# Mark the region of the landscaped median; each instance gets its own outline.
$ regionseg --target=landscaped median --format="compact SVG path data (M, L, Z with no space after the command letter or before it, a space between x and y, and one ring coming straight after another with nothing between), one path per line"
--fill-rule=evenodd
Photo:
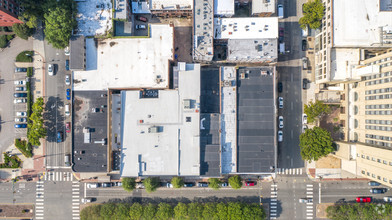
M21 162L20 158L15 155L11 156L6 153L3 153L4 158L3 161L5 162L0 164L0 168L19 168L21 164Z
M326 208L327 218L334 220L351 220L364 219L368 220L373 219L392 219L392 204L384 203L370 203L368 204L339 204L331 205Z
M32 56L34 55L34 51L22 51L22 52L18 54L16 58L16 62L32 62L33 60Z
M15 147L27 158L33 157L32 156L32 145L25 140L15 139Z

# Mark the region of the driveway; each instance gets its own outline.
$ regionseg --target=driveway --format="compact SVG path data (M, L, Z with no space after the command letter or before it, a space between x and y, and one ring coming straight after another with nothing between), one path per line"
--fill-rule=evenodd
M0 51L0 112L0 153L4 152L13 142L15 137L14 120L15 111L15 106L13 102L14 84L14 65L17 54L25 50L33 50L33 42L30 38L27 42L17 37L12 40L9 46L2 51Z

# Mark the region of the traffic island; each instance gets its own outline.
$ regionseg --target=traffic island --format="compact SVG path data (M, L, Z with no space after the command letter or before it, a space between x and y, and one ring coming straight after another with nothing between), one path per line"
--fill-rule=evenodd
M0 207L0 219L8 219L12 218L17 219L32 219L34 216L34 208L33 204L8 204L10 205L5 204L1 204Z

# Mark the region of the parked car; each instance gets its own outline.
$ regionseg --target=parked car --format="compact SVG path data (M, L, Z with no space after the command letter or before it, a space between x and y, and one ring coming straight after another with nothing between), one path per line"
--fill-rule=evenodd
M23 98L21 99L14 99L14 103L16 104L25 103L27 102L27 99Z
M15 124L14 127L17 128L27 128L27 124Z
M115 186L122 186L122 182L115 182Z
M228 183L227 182L224 182L220 183L221 187L228 187Z
M284 28L279 28L279 42L282 43L283 43L284 39Z
M105 188L113 186L112 185L112 183L103 183L102 186L103 187Z
M97 183L87 183L87 188L98 188L99 186L99 184Z
M68 56L70 55L70 51L68 45L64 50L65 55Z
M16 116L21 117L26 117L27 116L27 112L16 112Z
M173 185L171 183L167 182L161 182L160 185L161 187L172 188L173 188Z
M67 100L70 100L70 96L71 98L70 93L70 89L67 89L66 92L66 96Z
M255 186L255 182L253 181L246 181L245 184L247 186Z
M278 92L282 92L283 90L283 86L282 82L279 82L278 85Z
M148 22L148 19L146 17L140 16L136 16L136 19L140 21L147 22Z
M136 25L136 30L142 29L146 29L146 25Z
M371 181L367 183L369 184L367 185L372 186L380 186L381 184L375 181Z
M309 69L308 68L308 58L307 57L303 57L302 59L302 63L303 67L302 65L303 70Z
M59 143L63 141L63 133L60 131L58 131L57 134L57 143Z
M184 187L193 187L194 185L194 183L186 182L188 183L184 183Z
M81 202L85 204L86 203L91 203L92 202L92 198L83 198L82 197Z
M70 75L66 75L65 78L65 83L66 85L70 85Z
M69 133L70 133L70 122L68 122L65 124L66 132Z
M26 81L22 80L17 80L13 82L15 83L13 84L18 85L26 85Z
M309 203L313 202L313 199L311 198L300 198L299 201L299 203Z
M308 126L307 125L303 125L302 128L302 132L304 133L308 128Z
M15 73L22 72L27 72L27 68L22 68L16 67L15 69Z
M15 118L15 122L27 122L27 119L25 118Z
M74 154L83 154L86 152L83 150L76 150L75 149Z
M283 128L284 127L283 120L283 116L279 116L278 120L279 118L279 128Z
M68 72L69 70L69 60L65 60L65 67Z
M307 89L307 83L308 81L305 77L303 80L303 89Z
M370 203L372 200L372 198L370 197L357 197L356 200L357 203Z
M382 199L386 202L392 203L392 196L387 196Z
M387 190L386 188L372 188L371 190L370 188L370 192L374 194L382 194L388 191Z
M15 91L26 91L26 88L24 87L15 87Z
M138 182L137 184L136 182L136 188L139 189L144 189L145 187L143 183L142 182ZM172 188L171 186L170 188Z
M282 142L283 140L283 132L284 131L280 130L278 132L278 142Z
M280 97L278 98L279 102L279 108L282 109L283 107L283 97Z
M199 187L208 187L208 183L204 182L198 182L197 185Z
M27 97L27 93L14 93L14 97L16 98L23 97Z
M305 114L303 114L303 124L307 124L307 115Z
M302 51L306 51L307 47L307 42L304 38L302 41Z
M54 74L54 69L53 64L49 64L48 67L48 75L53 76Z

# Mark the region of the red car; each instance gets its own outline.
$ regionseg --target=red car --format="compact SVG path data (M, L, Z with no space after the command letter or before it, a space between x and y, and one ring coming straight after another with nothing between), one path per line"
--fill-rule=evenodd
M246 186L255 186L255 182L251 181L247 181L245 182Z
M145 22L149 21L148 20L146 17L140 16L135 17L137 18L137 20Z
M357 197L356 200L357 203L370 203L372 199L371 197Z
M70 131L70 122L67 122L65 128L66 126L66 132L69 133Z

